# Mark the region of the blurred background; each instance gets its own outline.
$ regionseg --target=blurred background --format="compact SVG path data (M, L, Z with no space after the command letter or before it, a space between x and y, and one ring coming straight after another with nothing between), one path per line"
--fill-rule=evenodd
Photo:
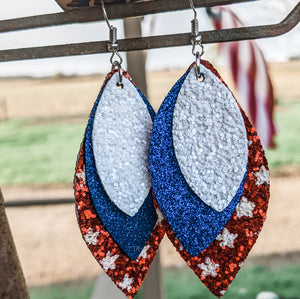
M0 63L0 184L5 201L53 199L73 198L72 183L76 158L90 111L100 89L106 73L110 71L109 54L83 56ZM271 173L271 198L266 222L261 234L248 259L246 265L240 272L224 298L254 298L260 291L272 291L282 298L300 298L300 240L299 235L300 219L299 214L300 182L300 41L300 25L283 36L256 41L267 60L275 94L275 108L274 119L277 131L275 148L266 151ZM101 273L101 269L84 244L77 224L73 204L6 208L15 243L32 298L89 298L93 291L95 279ZM168 91L193 61L190 46L147 51L146 61L148 97L153 107L157 110ZM109 39L106 23L81 24L0 34L0 50L6 49ZM214 298L186 266L168 240L165 237L160 247L164 293L168 299L179 299ZM279 23L299 1L292 0L261 0L256 2L231 5L232 9L247 26ZM193 16L191 11L174 12L145 17L142 23L143 35L155 35L190 32L190 21ZM0 20L62 11L54 0L30 0L24 1L16 0L1 5ZM226 57L219 54L216 45L206 45L204 58L212 62L233 91L234 88L230 71L226 65ZM201 30L209 30L213 27L204 9L198 9ZM119 38L124 38L123 21L111 21L119 29Z

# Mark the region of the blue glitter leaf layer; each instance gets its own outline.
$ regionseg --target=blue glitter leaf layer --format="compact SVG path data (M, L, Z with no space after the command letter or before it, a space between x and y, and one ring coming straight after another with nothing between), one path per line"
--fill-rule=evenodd
M186 251L192 256L196 256L209 246L221 231L229 220L235 209L243 192L247 172L245 169L245 174L237 192L227 207L221 212L216 211L204 203L191 189L187 183L180 170L174 151L172 133L172 123L175 103L182 85L190 70L190 68L176 83L166 97L159 110L155 118L151 135L149 163L153 189L158 203L162 212L174 233L181 243Z
M93 150L92 137L93 125L96 111L104 89L105 89L105 84L101 90L91 112L85 135L85 153L86 175L87 182L95 208L102 222L117 243L128 256L131 260L135 260L139 255L147 242L156 223L157 217L153 203L152 188L151 188L147 197L138 212L132 217L127 215L118 208L109 198L101 182L96 168ZM137 87L136 89L147 106L150 115L153 121L155 113L150 104Z

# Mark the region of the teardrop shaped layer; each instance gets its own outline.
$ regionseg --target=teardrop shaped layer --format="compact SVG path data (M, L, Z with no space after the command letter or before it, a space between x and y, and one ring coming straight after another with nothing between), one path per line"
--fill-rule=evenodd
M192 256L196 256L203 250L216 238L232 215L239 200L243 192L247 168L247 164L244 164L243 175L231 200L222 211L218 211L205 203L191 188L180 169L173 144L173 132L172 128L173 124L174 108L181 89L186 79L189 74L196 76L192 65L173 87L162 104L155 118L151 135L149 163L153 188L157 201L162 212L172 229L174 233L188 253ZM218 93L222 82L217 78L220 82L214 87ZM197 89L199 84L204 83L197 81L193 88ZM199 161L200 164L207 163L206 161ZM206 69L206 73L211 71ZM210 76L210 74L205 74L205 76ZM188 136L191 132L187 131Z
M114 72L108 75L108 80L102 88L91 113L85 136L85 154L87 183L97 212L102 222L118 244L132 260L136 259L147 242L156 222L157 218L153 204L152 192L147 167L147 151L146 147L149 140L150 131L152 124L150 123L155 114L149 103L142 94L133 84L127 74L123 75L123 89L119 90L116 85L118 74ZM138 165L126 165L126 160L135 163L130 155L134 156L142 166L137 179ZM136 140L125 141L123 136L132 138L136 131L138 136ZM142 146L142 150L129 148ZM136 182L140 186L134 186ZM145 119L146 125L142 124ZM134 114L131 118L130 112ZM105 119L109 124L105 124Z
M157 220L154 229L138 257L133 260L128 257L114 239L100 219L98 214L95 209L87 183L86 176L86 168L84 156L84 143L79 152L74 181L74 186L76 205L76 210L77 218L81 233L84 240L90 251L106 273L123 293L129 298L134 298L139 289L157 252L160 242L164 235L160 220Z
M117 88L118 73L115 73L107 83L100 100L95 114L92 137L93 143L93 149L97 171L103 186L107 194L114 204L122 211L130 216L134 216L138 211L144 202L148 194L151 187L151 183L148 162L148 155L150 139L150 135L152 127L152 120L146 105L134 85L125 76L122 81L123 85L122 89Z
M245 175L248 157L248 150L246 132L243 118L235 100L232 94L217 76L216 76L203 65L201 71L206 79L202 82L198 82L195 73L195 67L188 73L181 87L175 104L173 118L172 128L174 151L181 171L189 186L193 191L202 201L215 210L219 212L223 211L228 205L236 194Z

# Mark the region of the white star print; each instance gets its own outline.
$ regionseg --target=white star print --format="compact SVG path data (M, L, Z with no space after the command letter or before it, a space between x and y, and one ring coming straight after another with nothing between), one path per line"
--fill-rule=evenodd
M211 261L209 257L206 257L205 260L205 262L198 265L198 267L202 270L201 274L202 276L206 276L210 275L214 277L218 276L216 271L219 267L219 264L215 264Z
M89 228L88 231L88 233L84 235L84 237L85 241L89 244L87 245L96 245L97 241L97 238L99 234L99 232L93 232L92 228Z
M259 172L255 172L254 174L256 178L256 184L257 186L261 185L265 183L269 184L270 182L269 176L269 172L265 167L263 164L260 168Z
M149 245L146 245L143 249L139 256L139 258L145 258L146 260L147 256L147 253L148 249L152 246Z
M158 208L157 207L156 211L158 218L158 222L162 222L160 221L164 220L164 217L160 209Z
M105 258L103 258L100 262L100 263L105 271L106 271L110 269L114 270L116 267L115 262L119 256L118 254L117 254L113 256L112 256L110 251L108 251Z
M123 289L127 289L128 292L132 287L131 285L133 282L133 278L129 278L128 274L127 273L124 277L122 282L118 283L118 287L119 286Z
M221 241L219 245L221 246L219 247L227 246L231 248L234 248L234 244L233 246L234 241L238 235L239 234L231 234L227 228L224 228L221 234L218 235L216 239L219 241Z
M179 251L183 251L184 249L184 248L181 243L179 243L180 247L179 245Z
M236 208L237 216L239 218L241 218L243 216L249 217L253 217L253 211L255 207L255 204L247 199L246 197L242 197L240 202L238 204Z
M83 170L82 172L76 173L76 176L78 179L82 179L83 183L86 183L86 178L85 173Z

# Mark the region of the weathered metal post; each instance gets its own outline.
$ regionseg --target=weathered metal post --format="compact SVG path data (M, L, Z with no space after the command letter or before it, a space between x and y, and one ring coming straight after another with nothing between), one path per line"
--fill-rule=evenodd
M23 273L18 257L15 245L12 236L4 206L4 202L3 195L0 189L0 298L5 299L17 298L24 299L29 299L28 291Z
M130 75L139 88L146 97L147 95L146 70L145 69L145 56L143 51L135 51L126 53L127 61L127 70ZM159 253L157 255L150 268L148 276L145 279L143 286L143 299L163 299L161 284L161 268L160 264ZM142 36L141 26L142 16L137 18L129 18L124 20L124 24L125 36L127 38L138 37Z
M145 62L146 64L145 57L145 53L142 51L133 51L131 52L126 52L127 64L127 70L130 75L139 88L147 98L147 88L146 75ZM138 17L134 18L128 18L124 20L124 26L125 38L129 38L140 37L142 36L141 23L143 17Z

